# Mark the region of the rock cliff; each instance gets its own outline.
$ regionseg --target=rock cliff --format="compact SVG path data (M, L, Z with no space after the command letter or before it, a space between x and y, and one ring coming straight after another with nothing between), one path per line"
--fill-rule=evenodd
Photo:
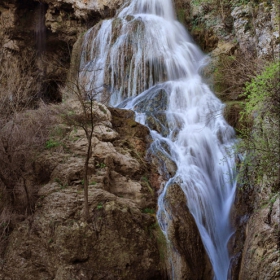
M239 274L239 279L280 279L280 263L279 248L280 244L279 240L279 230L280 210L279 193L271 193L270 189L266 190L267 186L263 186L264 188L260 189L257 198L256 197L257 202L255 205L254 210L246 226L246 237L242 254L241 268Z
M52 140L57 145L51 145L36 160L33 172L33 183L37 182L39 189L34 214L18 224L9 237L0 275L1 279L103 279L165 279L165 273L164 257L165 251L165 241L157 224L155 216L156 202L155 188L159 177L155 167L149 164L145 159L145 153L149 140L149 133L147 128L135 122L133 112L114 109L110 112L105 106L95 103L95 113L103 116L102 121L96 124L92 141L93 147L93 154L90 160L89 196L90 222L83 222L83 177L84 155L86 151L86 139L83 131L76 128L60 124L55 129ZM79 107L76 102L69 102L73 111Z
M38 188L34 212L17 223L6 241L7 246L1 259L0 279L8 280L54 279L58 280L75 279L168 279L169 263L167 257L168 246L155 217L157 201L157 194L163 179L157 171L157 167L146 160L146 152L151 140L148 129L134 121L134 113L130 111L106 107L102 104L95 102L93 108L94 114L99 116L94 128L92 143L93 149L89 164L89 221L85 222L84 217L83 172L87 143L84 131L78 128L59 123L54 128L45 150L38 156L30 173L32 174L27 185ZM177 214L172 230L174 230L173 241L180 256L180 275L185 279L210 279L212 269L193 218L186 206L183 195L175 188L170 194L171 208L175 208ZM79 114L81 109L78 101L68 100L64 106L73 113ZM176 201L179 196L181 200L178 206ZM188 243L193 244L189 249Z
M110 1L73 1L69 0L61 1L55 1L11 0L13 1L0 0L0 55L5 54L5 59L9 59L10 67L18 68L21 61L27 58L33 62L35 70L33 76L39 76L40 80L39 97L48 102L61 101L62 98L58 89L65 82L70 63L70 59L73 46L79 36L102 19L113 16L122 3L122 0ZM0 58L2 62L4 59Z
M252 1L206 1L174 0L178 18L186 27L203 50L212 51L216 49L216 53L225 53L225 49L221 51L218 51L223 44L231 44L233 49L227 51L234 51L234 47L244 51L249 51L254 53L260 57L273 57L277 58L279 54L279 22L278 17L279 11L277 7L277 1L264 1L260 0Z

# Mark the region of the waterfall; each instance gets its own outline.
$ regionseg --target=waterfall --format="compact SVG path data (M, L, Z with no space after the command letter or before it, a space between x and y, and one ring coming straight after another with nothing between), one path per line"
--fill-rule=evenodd
M40 2L38 5L36 13L35 26L35 33L36 41L38 56L40 56L45 52L46 42L46 34L45 17L46 9L45 4L44 4Z
M233 128L228 125L222 116L224 106L203 81L200 71L205 64L206 57L193 42L180 23L176 21L171 0L133 0L124 5L114 19L105 20L85 33L80 66L80 81L85 85L86 91L91 92L101 100L109 99L109 105L135 110L138 121L150 128L153 139L149 152L157 156L163 156L161 170L165 173L166 183L159 196L157 218L162 230L168 240L168 226L172 217L166 212L166 193L170 185L175 182L180 186L187 199L187 205L195 220L213 268L215 280L227 280L230 261L227 245L232 232L229 221L230 211L235 192L235 160L232 154L235 135ZM167 161L173 162L174 170L170 171Z

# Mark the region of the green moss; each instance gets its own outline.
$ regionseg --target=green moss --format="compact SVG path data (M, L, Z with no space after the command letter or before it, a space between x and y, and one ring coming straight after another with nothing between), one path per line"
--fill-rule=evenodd
M142 185L143 183L145 187L146 186L151 194L154 195L154 191L151 186L147 177L145 176L144 175L141 179Z
M156 209L146 208L141 211L144 213L151 214L155 214L155 210Z
M60 146L61 144L61 142L59 141L57 141L53 139L49 139L46 143L45 146L48 150L49 149Z
M97 205L97 209L100 210L103 208L103 205L104 204L100 203Z
M152 231L153 235L156 239L157 243L157 246L159 250L160 258L161 262L163 262L166 260L167 252L167 245L166 238L163 233L161 229L160 228L159 224L157 222L150 226L150 230Z
M177 15L178 21L182 23L183 25L185 21L185 10L183 9L178 9L177 11Z
M132 127L136 127L137 125L137 123L132 119L128 119L127 122L128 126Z

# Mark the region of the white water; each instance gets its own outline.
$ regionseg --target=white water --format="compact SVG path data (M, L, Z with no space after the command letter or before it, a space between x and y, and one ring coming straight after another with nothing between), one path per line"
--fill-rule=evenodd
M169 131L163 135L151 129L154 141L150 150L166 152L161 143L168 144L170 152L167 156L173 159L177 166L176 175L168 181L158 200L158 221L167 238L167 227L171 218L165 211L165 195L170 182L178 182L186 196L189 209L194 217L200 232L205 247L213 267L216 280L226 280L230 262L227 245L232 232L229 221L229 215L235 192L234 159L231 155L232 147L234 140L234 131L226 122L222 115L224 106L215 96L203 81L199 73L201 68L205 63L205 57L193 43L184 29L175 19L173 6L171 0L132 0L130 4L126 4L118 14L118 19L106 20L101 24L99 31L95 28L89 30L85 36L82 55L80 78L89 91L98 88L103 89L99 96L100 101L108 93L111 105L133 109L138 112L137 117L140 122L147 125L147 113L143 107L136 109L138 105L149 100L158 88L164 89L167 95L167 106L165 112L167 123L164 127ZM158 113L158 107L152 114Z

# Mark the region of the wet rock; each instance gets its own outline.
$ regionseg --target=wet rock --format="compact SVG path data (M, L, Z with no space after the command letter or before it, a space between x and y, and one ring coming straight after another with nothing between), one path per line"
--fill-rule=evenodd
M249 219L254 209L254 205L255 195L254 190L248 186L246 187L242 187L238 185L237 187L235 201L231 211L231 218L232 222L231 222L233 226L236 230L230 240L228 245L231 258L231 261L229 274L232 279L239 279L239 275L241 263L242 254L245 240L246 240L246 227Z
M142 95L141 96L134 107L135 111L138 112L154 112L163 111L167 110L168 106L168 89L166 89L161 86L156 86L146 92Z
M167 120L166 113L164 112L159 112L155 113L147 113L146 121L146 125L152 130L154 130L161 134L163 137L167 137L169 133L168 125Z
M180 187L176 184L171 184L168 188L166 196L166 209L169 215L172 215L172 219L169 224L168 230L168 234L171 246L170 253L174 262L173 269L176 279L212 279L212 268L207 254L205 250L197 227L195 221L186 204L186 199L184 194Z
M162 147L157 145L157 143L153 143L150 148L148 152L148 157L153 163L154 164L159 167L159 172L166 182L167 181L175 175L177 170L177 166L175 162L173 160L169 152L164 149L162 149Z
M156 86L141 95L138 101L134 106L134 110L139 113L145 113L147 117L146 120L146 125L151 129L156 131L165 137L169 134L168 123L166 113L168 106L168 100L167 95L169 90L160 86Z

